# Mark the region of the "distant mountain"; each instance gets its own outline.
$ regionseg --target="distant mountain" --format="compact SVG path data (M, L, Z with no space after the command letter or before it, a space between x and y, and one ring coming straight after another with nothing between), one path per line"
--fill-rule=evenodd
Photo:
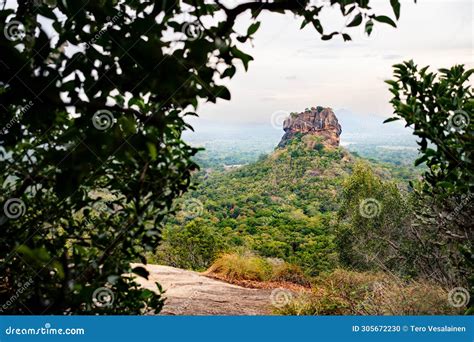
M260 155L272 152L282 137L284 120L281 120L281 127L272 123L269 116L268 123L250 124L223 124L198 119L193 121L195 132L187 131L184 135L184 139L193 145L203 147L207 150L198 154L197 161L202 167L213 167L234 164L246 164L256 161ZM363 157L399 165L411 166L418 156L416 140L409 128L405 128L402 122L394 122L383 124L384 117L358 114L345 109L333 110L342 129L342 133L339 138L341 145Z

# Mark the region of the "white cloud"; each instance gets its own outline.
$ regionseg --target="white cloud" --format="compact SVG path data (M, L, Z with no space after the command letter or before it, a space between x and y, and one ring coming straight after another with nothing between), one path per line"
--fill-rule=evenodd
M242 69L228 85L232 94L232 100L202 105L198 111L204 121L227 123L267 123L272 113L278 110L295 111L314 105L322 105L336 108L345 108L358 113L385 117L391 115L390 94L383 80L391 77L393 64L410 59L421 65L430 65L437 68L463 63L473 68L472 50L473 44L473 3L469 0L419 0L417 4L412 1L403 1L401 19L396 29L386 25L375 26L375 38L367 40L363 38L359 29L352 30L353 42L344 43L338 39L323 43L313 28L299 29L301 21L290 15L262 14L262 24L253 45L246 50L255 58L246 74ZM333 12L326 17L334 28L339 28L345 23L337 21ZM387 1L378 1L376 6L382 6L381 11L391 15L391 10ZM248 18L241 18L239 24L244 28L248 23Z

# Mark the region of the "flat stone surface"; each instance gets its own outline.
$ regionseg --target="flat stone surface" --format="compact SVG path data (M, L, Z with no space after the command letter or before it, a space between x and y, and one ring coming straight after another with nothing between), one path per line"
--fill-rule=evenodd
M149 271L150 275L148 280L138 276L136 281L144 287L153 291L157 291L155 282L159 282L165 291L166 302L161 314L164 315L267 315L272 313L272 307L270 299L271 290L263 289L251 289L242 287L217 280L207 277L197 272L180 269L168 266L132 264L133 267L138 266L144 267Z

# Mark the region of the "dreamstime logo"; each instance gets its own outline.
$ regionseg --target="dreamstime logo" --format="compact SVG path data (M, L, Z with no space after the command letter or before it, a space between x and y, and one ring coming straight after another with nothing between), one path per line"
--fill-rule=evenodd
M26 210L26 208L25 204L21 199L15 198L11 198L5 202L3 209L4 209L5 216L11 219L16 219L25 214Z
M189 199L185 201L182 205L181 210L185 217L190 218L195 218L203 214L204 206L202 202L198 200L193 198L194 199Z
M183 24L181 32L182 31L188 38L188 40L193 41L200 39L203 35L203 28L201 24L199 22L195 21L196 22L188 22Z
M451 306L458 308L464 307L469 303L470 297L468 290L462 287L457 287L453 289L448 293L448 301Z
M469 114L462 110L457 110L449 117L447 126L448 130L451 130L458 131L462 130L468 126L470 122Z
M34 104L31 100L27 104L20 109L18 115L14 116L1 130L0 128L0 135L6 134L10 129L22 119L25 113L31 109Z
M270 300L272 304L272 305L278 308L282 308L290 303L293 298L293 297L292 293L288 290L282 288L278 288L271 291Z
M120 11L114 16L112 18L108 16L106 18L107 23L107 27L97 32L90 40L90 41L85 44L85 48L88 49L94 44L102 37L104 33L106 33L109 28L118 22L120 18L124 15L124 12Z
M178 315L182 315L192 302L197 296L198 298L199 293L198 291L194 291L191 295L192 296L187 297L185 302L182 304L178 306L177 306L175 314Z
M94 305L99 308L108 307L112 306L112 305L114 301L114 295L112 290L108 288L104 287L99 287L93 292L92 299Z
M375 199L373 198L369 198L361 201L359 205L359 211L361 216L367 218L373 218L379 215L381 211L381 203Z
M0 307L0 313L2 313L5 311L20 298L21 294L22 294L33 284L33 280L34 279L30 278L23 284L19 283L17 284L18 288L12 296L4 303Z
M271 119L271 124L273 128L281 130L283 128L284 122L290 115L290 113L282 110L280 110L273 113L272 112Z
M455 207L455 209L449 214L446 217L447 220L451 220L459 215L459 214L466 205L467 206L474 196L473 194L469 193L468 195L463 197L461 203Z
M35 7L39 7L43 5L46 5L50 7L56 7L57 5L57 1L55 0L32 0L33 4Z
M13 41L22 40L26 35L25 28L22 22L15 20L11 21L5 25L4 30L4 34L7 39L11 41Z
M114 117L112 113L110 111L106 110L99 110L93 115L92 122L95 128L102 131L112 127L114 124Z

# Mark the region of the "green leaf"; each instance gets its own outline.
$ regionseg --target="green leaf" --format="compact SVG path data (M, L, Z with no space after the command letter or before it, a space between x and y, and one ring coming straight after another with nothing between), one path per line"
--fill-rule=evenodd
M401 6L399 0L390 0L391 5L395 15L397 19L398 20L400 16L400 8Z
M248 29L247 32L247 36L250 36L256 32L260 26L261 23L260 22L256 22L252 24L251 24Z
M383 122L383 123L387 123L400 120L400 118L396 117L391 117L393 118L389 118L384 121Z
M396 23L390 18L387 16L382 15L378 16L375 16L373 19L379 22L388 24L394 27L397 27Z
M216 97L217 97L221 98L225 100L229 100L231 99L231 95L229 91L226 87L222 86L221 86L217 92Z
M318 32L318 33L323 34L323 28L320 22L321 21L317 19L312 21L313 25Z
M428 160L428 156L426 155L421 156L420 158L416 159L414 165L417 166L427 161Z
M155 161L157 157L157 149L155 144L150 142L147 142L147 145L150 157L153 161Z
M348 27L352 27L359 26L362 22L362 14L360 13L358 13L354 18L347 26Z
M132 269L132 272L146 279L148 279L149 273L144 267L139 266Z
M253 60L253 57L236 48L237 47L233 47L231 50L234 57L240 59L244 65L245 70L247 71L248 69L248 65L251 60Z

